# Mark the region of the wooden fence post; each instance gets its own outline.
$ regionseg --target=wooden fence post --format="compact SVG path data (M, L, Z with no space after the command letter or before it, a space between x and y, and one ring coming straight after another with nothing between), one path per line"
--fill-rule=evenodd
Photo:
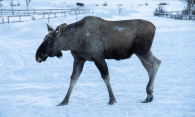
M4 25L4 18L2 16L2 22Z
M21 16L19 16L19 20L21 23Z
M9 16L7 17L8 19L8 24L9 22Z
M77 10L76 12L76 22L77 20Z
M49 22L50 15L48 13L48 24Z

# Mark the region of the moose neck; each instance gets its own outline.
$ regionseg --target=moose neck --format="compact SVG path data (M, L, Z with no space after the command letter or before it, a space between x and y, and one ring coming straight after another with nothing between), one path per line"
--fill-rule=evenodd
M70 26L68 25L66 29L62 30L59 35L59 44L60 50L76 50L78 46L78 35L80 31L78 29L71 25Z

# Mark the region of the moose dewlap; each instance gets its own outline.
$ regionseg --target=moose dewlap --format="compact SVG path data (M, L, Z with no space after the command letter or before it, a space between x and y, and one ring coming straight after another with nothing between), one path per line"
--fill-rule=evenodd
M72 24L68 25L65 23L60 25L54 30L51 26L47 25L49 33L45 36L44 40L37 50L35 58L37 62L42 63L40 62L45 61L49 57L55 57L53 56L62 57L62 50L70 50L72 55L74 59L73 71L71 76L71 80L68 92L63 100L59 105L67 105L72 91L82 71L85 61L93 61L99 70L102 78L107 86L108 91L109 95L109 104L114 104L116 101L111 87L109 74L107 64L105 59L114 59L118 60L130 58L132 54L135 54L140 60L143 65L147 71L149 76L149 81L146 88L147 96L143 102L146 103L153 101L153 93L154 80L159 67L162 62L152 54L151 48L153 40L155 33L155 26L151 22L139 19L134 20L112 21L107 21L100 18L91 16L87 16L81 20Z

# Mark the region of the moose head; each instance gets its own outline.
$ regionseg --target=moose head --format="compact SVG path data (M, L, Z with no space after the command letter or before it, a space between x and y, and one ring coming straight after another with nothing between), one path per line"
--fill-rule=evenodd
M59 46L61 44L59 44L60 42L59 41L60 37L59 39L60 33L62 28L66 28L67 24L65 23L60 25L54 30L51 26L50 27L47 23L48 32L49 32L45 37L42 43L37 50L35 57L37 62L42 63L40 62L47 61L45 60L49 57L53 57L57 56L58 58L62 57L62 53Z

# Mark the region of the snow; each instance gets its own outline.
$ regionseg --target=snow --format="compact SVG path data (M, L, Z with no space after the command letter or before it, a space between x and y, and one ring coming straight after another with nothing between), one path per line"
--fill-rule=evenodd
M39 19L33 20L27 19L21 23L0 24L0 105L0 117L127 117L131 116L142 117L195 117L195 82L194 78L195 74L194 70L195 68L195 22L191 20L177 20L169 18L153 16L153 12L159 2L165 1L143 1L139 0L135 2L133 1L124 0L123 12L118 15L118 6L115 5L123 2L107 0L108 6L94 6L93 2L86 0L82 0L86 3L86 8L94 9L94 13L82 14L78 16L78 21L88 15L98 16L107 20L113 20L144 19L150 21L156 25L156 32L153 44L151 49L154 55L162 61L162 62L156 77L154 87L154 99L152 103L141 103L146 97L146 93L145 88L148 81L148 76L146 71L138 58L134 55L129 59L119 61L111 60L106 60L108 65L111 79L111 83L116 99L117 103L113 105L108 105L109 98L107 90L98 70L95 66L93 62L86 62L82 73L76 85L70 98L69 105L65 106L56 107L63 99L68 89L72 70L73 58L69 51L63 51L63 56L61 59L55 58L48 58L47 61L40 64L35 61L35 56L36 50L43 40L45 35L48 33L46 27L47 19ZM76 21L76 15L55 18L51 19L49 24L54 28L65 22L69 24ZM183 8L183 3L179 1L171 1L165 0L170 4L167 8L174 11ZM41 1L45 3L44 8L53 8L56 2ZM39 0L34 0L34 8L40 8L38 4ZM67 4L74 4L76 0L72 0ZM106 1L101 0L97 2L100 5ZM134 10L130 9L131 4L134 5ZM136 8L136 4L144 4L141 6ZM143 6L147 2L149 6ZM64 1L59 0L59 4ZM6 6L1 7L6 9Z

